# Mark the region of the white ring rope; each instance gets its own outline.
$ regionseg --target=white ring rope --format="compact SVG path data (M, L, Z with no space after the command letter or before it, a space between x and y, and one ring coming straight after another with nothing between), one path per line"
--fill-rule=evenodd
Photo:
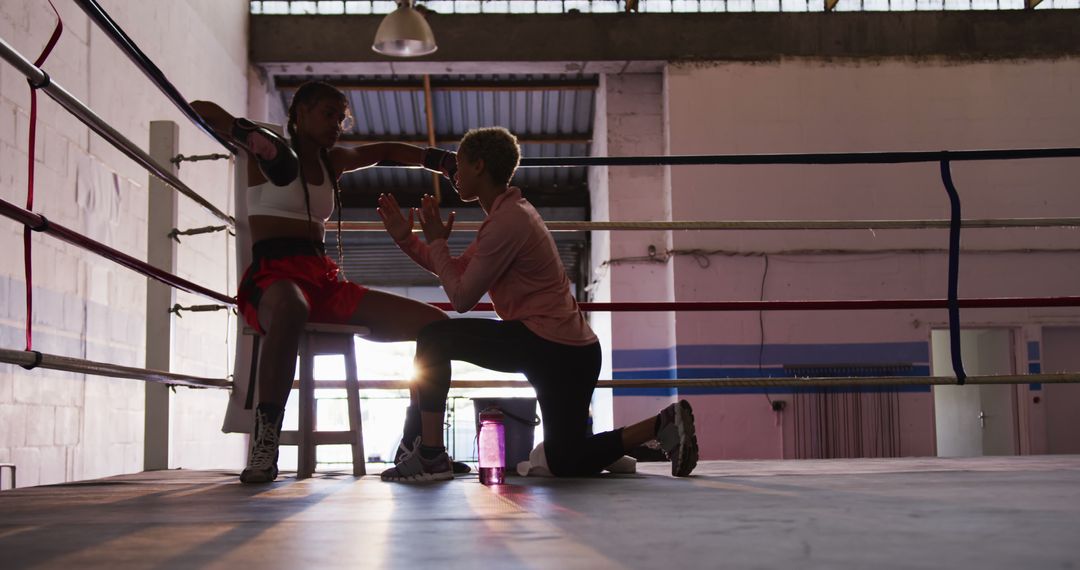
M947 376L895 376L891 377L734 378L684 379L623 379L598 381L597 388L717 388L772 387L776 388L929 385L956 385L956 378ZM201 388L230 388L233 383L226 379L208 378L111 364L47 354L42 354L37 367L71 372ZM1020 375L967 376L966 384L1032 384L1080 383L1080 374L1030 374ZM451 387L461 389L523 387L529 387L528 382L516 380L458 380L451 382ZM35 363L35 353L0 348L0 362L32 367ZM406 380L364 380L359 383L361 389L407 390L413 384ZM341 389L345 387L345 381L316 381L316 388Z

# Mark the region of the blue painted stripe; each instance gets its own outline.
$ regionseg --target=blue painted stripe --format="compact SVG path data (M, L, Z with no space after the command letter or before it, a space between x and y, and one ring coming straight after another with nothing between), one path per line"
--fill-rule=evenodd
M615 380L644 378L651 379L677 379L676 372L674 369L667 369L663 370L628 371L614 371L611 377Z
M805 365L847 363L882 363L903 362L928 363L930 358L928 342L896 342L888 343L789 344L743 345L682 345L670 348L636 349L618 349L612 351L612 365L618 369L667 368L677 365L756 365L760 359L762 365L800 364Z
M897 342L891 343L798 344L767 344L762 347L755 345L681 345L677 347L678 365L757 364L760 356L761 365L785 365L798 364L803 365L849 363L884 363L901 362L928 363L930 358L928 342Z
M857 392L881 392L894 391L904 393L923 393L930 392L932 387L928 385L844 387L809 387L805 388L791 387L691 387L677 389L678 395L731 394L782 394L838 392L848 393ZM753 378L793 378L793 374L783 368L773 367L759 369L754 368L677 368L677 375L669 371L618 372L613 375L614 379L642 378L648 379ZM613 395L628 395L670 396L676 394L676 388L614 388ZM908 372L896 375L910 377L924 377L930 375L930 366L913 366Z
M882 393L886 392L911 393L928 393L932 391L932 385L906 385L902 386L883 386L835 387L779 388L722 388L718 387L698 388L678 388L678 396L701 395L765 394L776 395L805 394L836 393Z
M1035 361L1040 360L1040 343L1037 341L1029 341L1027 344L1028 356L1028 360L1032 360Z
M834 366L838 363L853 365L866 364L913 363L910 369L896 373L908 377L930 376L929 347L924 341L889 343L804 344L742 345L681 345L675 348L661 349L613 350L614 379L640 378L644 379L747 378L759 377L774 378L794 378L794 373L782 367L787 364ZM805 388L725 387L662 388L617 388L612 391L615 396L655 396L723 394L780 394L837 392L845 393L887 392L926 393L931 391L930 385L880 386L833 388L809 387ZM760 349L762 366L757 366Z
M640 378L647 379L672 380L676 378L676 372L672 369L667 369L663 370L633 371L614 371L612 377L617 380L622 379ZM676 390L673 388L652 387L648 388L613 388L613 396L653 396L670 397L676 395Z
M668 348L646 349L618 349L612 351L612 367L619 369L642 368L671 368L675 366L675 350L673 346Z
M1028 372L1031 374L1037 374L1041 373L1041 363L1037 362L1030 362L1028 365ZM1032 391L1042 391L1042 383L1030 383L1028 388ZM1029 343L1029 356L1031 352L1031 345L1034 344L1036 345L1036 351L1038 350L1037 345L1039 343Z
M670 397L674 396L678 393L675 388L613 388L613 396L651 396Z
M795 376L791 371L776 367L763 367L762 369L748 367L746 368L677 368L677 378L753 378L757 377L778 378L790 378ZM890 374L890 376L920 377L930 375L930 367L925 365L915 365L903 373ZM635 377L626 374L624 378Z

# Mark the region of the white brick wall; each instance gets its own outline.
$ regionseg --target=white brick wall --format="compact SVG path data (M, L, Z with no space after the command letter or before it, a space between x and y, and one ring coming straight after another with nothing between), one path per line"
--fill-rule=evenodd
M17 463L20 487L138 471L142 465L143 383L40 370L30 372L0 363L0 458ZM34 348L51 353L136 366L143 366L146 280L140 275L48 236L34 235ZM147 173L42 94L37 129L35 211L137 258L146 258ZM209 98L240 114L247 102L246 4L242 2L133 2L110 0L101 4L187 98ZM60 84L136 144L146 149L151 120L172 120L180 124L180 152L190 155L221 151L217 143L196 129L72 3L58 3L65 31L44 68ZM222 436L217 429L224 409L224 392L178 390L173 402L174 423L187 429L173 455L172 467L232 467L242 460L243 438ZM29 92L24 77L6 64L0 64L0 197L21 206L25 204ZM223 313L190 315L177 321L173 370L222 378L230 370L225 345L226 318ZM24 286L21 253L21 227L7 220L0 221L0 250L12 253L0 259L0 347L23 348ZM232 244L221 235L188 237L179 248L179 275L225 294L233 294L234 272L225 251ZM54 16L47 4L33 0L6 0L0 10L0 37L33 60L53 29ZM185 164L179 177L226 212L232 203L228 163ZM217 223L216 219L180 196L180 226L186 228ZM183 304L210 302L188 294L180 297ZM152 228L165 234L171 228Z

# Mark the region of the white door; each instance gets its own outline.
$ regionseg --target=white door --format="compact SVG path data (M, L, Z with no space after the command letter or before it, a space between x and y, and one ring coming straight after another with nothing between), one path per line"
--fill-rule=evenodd
M1011 455L1017 452L1017 420L1015 390L1013 385L966 385L962 386L934 386L938 456L951 456ZM1013 335L1010 329L967 329L961 331L961 347L965 371L969 376L980 375L1013 374L1015 369ZM933 330L932 335L932 369L935 376L953 376L948 330Z

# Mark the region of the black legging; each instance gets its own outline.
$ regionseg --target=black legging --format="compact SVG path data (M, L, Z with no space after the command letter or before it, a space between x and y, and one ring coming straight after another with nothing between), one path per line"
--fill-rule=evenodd
M597 474L624 454L620 430L589 435L588 410L601 366L601 353L599 342L584 346L565 345L540 338L519 321L462 318L433 322L420 331L417 342L416 363L418 374L416 386L420 409L425 412L443 413L450 385L452 360L464 361L497 371L523 373L536 391L543 418L545 450L549 468L556 476L580 476Z

